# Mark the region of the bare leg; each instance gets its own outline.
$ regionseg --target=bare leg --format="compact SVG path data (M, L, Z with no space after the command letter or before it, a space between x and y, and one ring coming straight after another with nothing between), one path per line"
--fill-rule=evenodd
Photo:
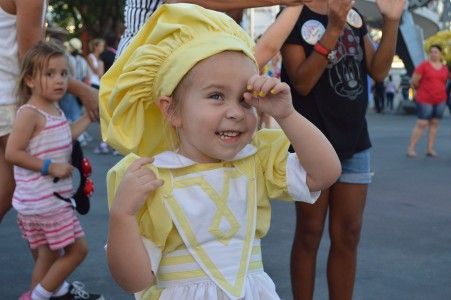
M367 192L368 185L364 184L357 184L337 183L331 188L330 195L329 229L331 244L328 261L328 282L330 299L348 300L352 299L356 269L357 251L362 223L362 218Z
M64 249L65 253L56 260L40 283L46 290L51 291L55 291L64 281L76 268L83 261L86 256L88 251L87 246L87 241L83 238L78 238L74 243L68 246Z
M37 252L37 256L33 258L35 258L35 263L32 275L31 285L31 289L34 289L37 284L43 279L55 261L59 258L60 254L60 250L51 250L48 245L44 245L35 250L31 249L32 255Z
M418 141L421 137L425 128L428 126L429 122L428 120L418 119L412 132L409 146L408 147L407 155L410 156L414 156L416 155L415 148Z
M434 151L434 146L436 138L437 131L439 124L439 119L434 118L430 120L429 125L429 130L427 146L427 154L433 156L437 156L437 154L435 150Z
M312 205L310 204L299 202L296 203L296 214L297 218L295 235L292 248L291 257L291 276L293 299L298 300L308 299L311 300L313 295L316 271L316 262L317 252L321 239L324 227L325 220L329 203L329 191L322 191L316 203Z
M13 171L13 166L7 162L6 163L5 156L5 151L7 139L9 135L0 137L0 223L5 215L12 206L12 197L14 192L15 186Z

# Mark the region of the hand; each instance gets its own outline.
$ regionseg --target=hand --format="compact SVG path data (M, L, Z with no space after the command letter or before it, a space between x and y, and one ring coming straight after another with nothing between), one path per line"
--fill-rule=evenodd
M265 113L276 119L283 118L291 114L294 110L292 103L291 93L288 85L273 77L254 75L249 79L247 87L248 91L243 94L244 98L247 103L257 108L259 112Z
M346 23L348 13L351 9L355 1L349 0L328 0L328 28L335 30L339 33L341 33Z
M399 20L401 17L403 13L405 5L405 0L376 0L376 3L380 12L384 17L385 18L392 20Z
M72 173L73 168L74 168L71 164L67 163L55 163L51 162L49 168L48 172L52 177L59 178L64 178L69 177Z
M150 193L154 191L159 187L163 185L163 181L155 176L154 172L145 166L153 162L153 158L147 158L143 157L136 160L129 166L117 190L114 202L111 210L118 213L130 216L135 216L146 201Z
M79 96L81 101L85 107L87 112L88 113L91 120L97 121L99 120L99 116L98 95L98 90L93 88L89 86L86 86L82 94Z

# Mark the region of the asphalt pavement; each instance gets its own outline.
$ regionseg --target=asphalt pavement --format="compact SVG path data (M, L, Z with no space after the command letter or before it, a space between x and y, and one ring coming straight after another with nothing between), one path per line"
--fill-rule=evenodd
M447 115L439 127L436 147L439 158L425 157L425 136L417 147L418 158L406 158L405 153L411 130L416 120L415 116L390 114L379 115L369 112L368 117L369 128L373 144L372 157L373 182L369 189L359 250L357 277L353 299L373 300L451 299L451 118ZM90 158L93 165L93 179L95 183L95 193L91 201L91 212L79 218L86 233L90 251L88 257L69 278L84 282L90 291L103 294L106 299L134 299L119 288L109 274L104 248L106 240L108 215L105 182L106 172L119 160L120 156L92 154L97 141L92 141L85 149L85 154ZM294 204L274 200L271 230L263 242L263 261L265 269L275 282L281 299L291 299L289 269L289 258L295 221ZM16 226L16 214L13 210L8 213L0 227L0 299L15 299L28 288L33 264L30 253ZM317 276L314 300L327 299L326 262L329 241L326 231L318 253ZM98 139L98 125L90 126L89 132Z

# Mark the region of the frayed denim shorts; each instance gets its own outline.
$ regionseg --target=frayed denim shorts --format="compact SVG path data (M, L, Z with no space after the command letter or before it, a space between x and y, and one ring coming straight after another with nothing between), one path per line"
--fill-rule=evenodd
M363 184L367 184L371 183L373 174L371 171L370 163L371 159L370 153L370 149L367 149L360 152L354 154L351 158L347 159L341 161L342 173L340 177L338 178L338 182L342 183Z

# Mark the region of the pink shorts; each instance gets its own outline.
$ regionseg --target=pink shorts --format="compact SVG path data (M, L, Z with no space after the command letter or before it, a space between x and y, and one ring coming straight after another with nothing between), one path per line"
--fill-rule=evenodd
M31 249L35 249L43 245L48 245L50 249L54 250L61 249L75 242L75 239L82 237L85 235L78 219L72 207L64 207L52 215L24 215L19 213L17 219L18 224L23 236L29 243Z

